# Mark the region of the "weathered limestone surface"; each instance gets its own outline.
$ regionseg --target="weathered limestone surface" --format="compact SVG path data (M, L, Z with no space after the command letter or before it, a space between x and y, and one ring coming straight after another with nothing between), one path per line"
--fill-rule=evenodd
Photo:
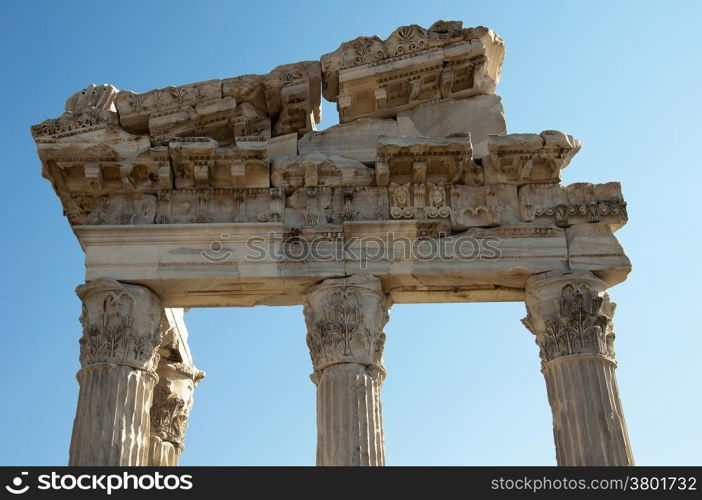
M384 326L387 321L390 304L378 279L369 275L355 275L348 278L326 280L308 291L304 305L304 312L308 330L307 339L314 370L312 380L317 386L317 465L347 465L378 466L385 465L380 388L386 373L382 363L385 340Z
M500 96L493 94L489 94L460 99L445 99L423 103L409 111L402 111L397 114L398 134L402 136L421 137L445 137L459 135L470 135L474 154L478 159L486 156L488 152L488 138L492 135L503 135L507 133L504 113Z
M79 287L76 292L84 304L81 319L83 334L80 343L80 356L81 368L77 376L80 386L80 391L70 450L69 465L81 466L92 465L113 466L148 465L150 416L154 387L158 380L155 370L159 360L158 349L161 339L162 308L158 297L144 287L124 284L111 280L95 280Z
M92 84L67 99L62 116L31 127L41 164L86 255L86 286L81 292L89 319L86 332L103 331L114 318L143 318L129 325L128 339L156 336L141 352L149 361L90 362L80 371L81 395L70 461L77 464L176 464L180 455L193 391L202 374L193 364L185 341L181 307L304 305L318 393L319 463L381 465L384 461L379 391L382 380L382 329L389 303L527 301L528 323L540 344L554 417L559 464L620 464L632 462L614 377L613 352L592 350L611 339L611 311L603 290L625 280L632 267L614 233L628 221L627 208L618 182L561 184L561 174L583 145L565 132L507 133L501 98L495 93L505 52L503 40L487 27L463 28L461 21L438 21L429 27L400 26L386 38L361 36L316 60L283 65L264 75L246 75L166 87L140 93ZM548 341L550 327L581 329L578 341L553 359ZM339 124L318 132L322 96L338 105ZM150 330L144 307L167 308L164 332ZM94 435L110 415L116 419L113 446ZM108 413L96 412L107 396L112 397ZM139 306L128 297L155 296ZM103 304L92 297L113 297ZM571 311L583 312L576 322Z
M360 161L364 163L371 164L375 163L376 147L379 137L384 136L399 136L398 122L394 119L365 118L353 122L334 126L322 131L306 133L299 141L298 146L300 154L312 154L316 152L330 154L336 154Z
M631 263L613 233L610 225L601 222L588 224L575 224L565 229L566 240L568 247L568 260L569 268L574 271L590 271L610 285L624 281L631 270Z
M178 466L178 461L184 448L185 433L188 423L188 419L193 403L194 389L206 374L194 366L187 341L188 334L183 321L183 309L165 309L164 320L162 324L162 342L159 349L160 359L156 372L159 379L154 391L153 401L150 411L150 439L149 466Z
M267 142L267 153L271 161L280 156L296 156L298 153L298 133L293 133L271 138ZM245 147L243 142L240 143L240 147Z
M553 426L558 464L568 466L612 466L633 465L633 459L615 375L614 335L612 322L615 306L605 291L607 284L591 273L582 272L552 272L531 277L527 282L526 301L528 315L523 322L535 336L539 347L549 400L553 413Z

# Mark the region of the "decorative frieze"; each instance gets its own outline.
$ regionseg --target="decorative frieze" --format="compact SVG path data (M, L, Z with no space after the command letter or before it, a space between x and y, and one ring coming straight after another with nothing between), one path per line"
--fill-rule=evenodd
M555 185L532 185L522 186L519 190L520 209L522 220L527 222L538 221L549 221L561 227L566 227L573 224L602 222L608 224L614 230L618 229L626 223L628 219L626 204L622 197L620 184L616 181L604 184L576 183L567 186Z
M91 205L84 205L84 212L73 216L82 217L85 225L112 225L153 224L156 218L159 204L158 195L137 193L139 194L115 195L111 196L103 195L93 198ZM89 197L81 197L84 203Z
M487 227L512 224L518 220L518 199L516 187L505 185L475 186L461 185L452 185L450 189L451 211L451 224L454 231L461 231L471 227Z
M626 222L626 207L617 183L600 185L576 184L565 187L554 185L536 185L522 186L517 195L517 187L507 184L480 186L427 182L390 183L387 187L372 186L374 173L370 168L350 160L337 162L332 158L297 157L289 159L279 158L274 162L272 183L280 187L243 189L200 187L183 189L155 190L152 194L142 193L120 194L85 194L70 196L66 203L69 220L75 225L112 225L229 222L284 222L290 227L338 225L348 221L415 220L450 219L452 232L460 232L472 227L508 226L520 222L551 224L560 227L600 222L615 230ZM422 166L421 171L434 175L431 170Z

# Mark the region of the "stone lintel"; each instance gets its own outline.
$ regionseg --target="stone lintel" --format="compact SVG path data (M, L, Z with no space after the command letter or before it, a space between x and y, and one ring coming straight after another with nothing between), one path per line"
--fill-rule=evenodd
M335 231L306 230L297 232L277 223L190 224L143 226L86 226L73 228L86 254L86 279L106 277L148 286L161 297L166 307L287 305L301 304L305 289L323 279L362 273L376 274L396 303L415 303L431 301L475 301L520 300L527 279L531 276L553 270L568 271L568 248L565 230L552 225L534 227L527 224L489 228L476 228L451 236L440 224L398 220L394 221L346 222ZM620 281L621 275L613 274L611 285ZM606 280L611 277L598 271ZM591 264L598 258L588 257Z

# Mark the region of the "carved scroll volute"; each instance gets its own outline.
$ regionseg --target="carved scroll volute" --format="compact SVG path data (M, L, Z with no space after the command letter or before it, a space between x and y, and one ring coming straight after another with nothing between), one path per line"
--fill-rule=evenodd
M308 291L304 306L305 317L308 331L307 342L315 372L319 372L329 366L341 363L354 363L377 367L382 371L383 351L385 340L384 327L388 320L390 302L382 290L380 280L374 276L364 275L355 275L348 278L326 280Z
M605 290L606 284L589 272L579 273L548 273L530 278L527 283L526 300L528 315L522 322L535 335L543 364L563 357L575 355L597 355L613 361L615 357L612 319L615 307Z
M82 312L80 320L84 330L80 342L80 361L82 367L100 363L111 363L143 370L154 371L158 363L157 350L161 340L161 322L163 311L159 298L145 287L125 284L110 279L98 279L77 287L76 292L82 302Z

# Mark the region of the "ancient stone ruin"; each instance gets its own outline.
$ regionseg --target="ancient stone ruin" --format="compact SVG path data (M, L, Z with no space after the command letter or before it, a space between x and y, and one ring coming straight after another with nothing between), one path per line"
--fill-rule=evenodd
M508 134L497 87L504 56L503 40L487 27L463 28L459 21L439 21L427 29L415 25L398 27L388 38L360 36L317 60L281 65L264 75L247 75L138 92L93 84L68 99L63 115L32 127L44 177L51 182L85 254L86 282L76 290L83 304L78 405L70 451L71 465L175 465L181 453L194 389L204 374L193 366L183 319L184 307L303 305L317 397L318 465L383 465L385 461L380 391L386 372L383 366L384 329L392 303L526 301L527 315L523 322L537 339L551 407L558 465L627 465L633 462L615 376L613 306L605 290L625 280L631 265L613 233L628 221L619 183L560 185L561 173L582 145L574 136L558 131ZM337 104L339 124L318 132L322 97Z

